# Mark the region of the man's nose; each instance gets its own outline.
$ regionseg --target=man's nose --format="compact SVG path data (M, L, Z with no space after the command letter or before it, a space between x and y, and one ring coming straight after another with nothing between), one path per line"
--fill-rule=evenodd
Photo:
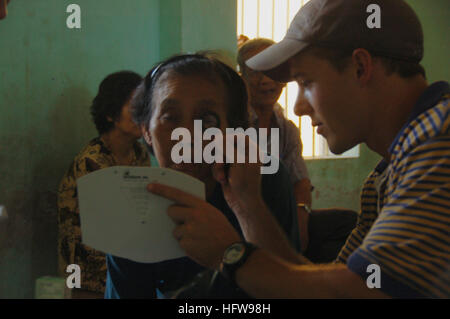
M305 97L303 91L301 87L299 87L299 89L296 101L294 107L294 111L295 115L299 116L309 115L310 117L313 112L313 110L307 99Z

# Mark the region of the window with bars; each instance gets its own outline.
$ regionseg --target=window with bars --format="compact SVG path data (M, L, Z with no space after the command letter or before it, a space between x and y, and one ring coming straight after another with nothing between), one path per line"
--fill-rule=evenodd
M272 39L277 42L282 40L287 30L290 23L298 11L308 0L237 0L237 36L243 35L251 39L259 37ZM293 82L287 85L282 94L278 102L284 109L286 117L293 121L299 127L303 146L303 157L307 159L340 158L359 157L359 146L356 147L340 155L333 154L329 149L326 140L314 130L311 123L311 119L306 116L300 118L295 115L293 111L293 106L295 102L298 91L297 83Z

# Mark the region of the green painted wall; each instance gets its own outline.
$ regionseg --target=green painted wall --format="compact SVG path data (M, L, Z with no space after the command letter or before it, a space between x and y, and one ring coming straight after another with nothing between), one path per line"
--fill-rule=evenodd
M34 279L39 276L56 273L56 191L59 181L72 160L86 142L97 134L90 118L89 107L101 80L109 73L123 69L131 70L144 74L159 58L159 0L134 0L125 2L121 0L78 0L74 2L81 6L82 28L70 30L66 26L66 6L74 1L50 0L40 1L11 1L7 19L0 21L0 203L6 205L10 216L7 225L2 225L0 231L0 298L27 298L33 296Z
M337 207L351 209L359 212L359 197L362 184L365 179L381 158L381 157L370 150L364 145L361 145L359 158L349 159L335 159L309 160L306 162L311 180L315 188L313 195L313 208L326 208Z
M224 57L229 63L234 64L237 47L237 38L236 34L237 24L237 10L236 1L232 0L181 0L183 16L182 23L182 48L184 52L194 52L200 50L217 50L221 52Z
M441 80L450 81L450 65L449 61L450 43L450 1L446 0L435 0L431 1L421 0L405 0L411 5L418 15L421 21L424 32L425 46L425 52L424 59L422 64L425 68L427 72L427 77L430 83Z
M160 59L162 60L167 58L175 54L182 52L182 32L181 28L182 14L182 9L181 0L166 0L160 2L160 33L161 37L160 46Z
M181 52L186 53L192 53L204 50L214 50L218 51L226 58L229 63L234 64L237 47L236 33L237 15L236 1L232 0L167 0L161 1L160 10L160 29L161 33L160 54L162 60L170 56Z
M354 159L323 160L307 161L307 165L314 185L316 186L316 190L313 194L313 208L342 207L359 211L359 196L363 181L381 158L365 146L362 146L360 158ZM426 70L428 79L430 83L440 80L450 80L450 66L448 54L450 50L450 41L448 35L450 31L450 0L435 0L431 1L419 0L407 0L419 16L424 30L425 44L425 55L422 63Z

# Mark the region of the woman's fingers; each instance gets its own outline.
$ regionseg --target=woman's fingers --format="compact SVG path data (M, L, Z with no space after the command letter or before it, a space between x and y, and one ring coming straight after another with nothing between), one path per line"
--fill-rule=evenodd
M226 173L227 168L226 164L222 163L217 163L212 166L212 171L214 179L222 185L222 186L226 185L227 181L227 171Z
M184 224L190 220L192 219L193 212L193 208L183 206L175 205L171 205L167 210L167 214L175 223L179 225Z
M189 207L203 206L204 200L200 198L173 187L156 183L152 183L147 185L147 190L152 193L163 197L171 200L181 205Z

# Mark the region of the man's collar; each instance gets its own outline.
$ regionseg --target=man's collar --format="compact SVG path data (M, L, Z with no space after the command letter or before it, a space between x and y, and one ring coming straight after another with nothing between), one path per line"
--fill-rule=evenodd
M432 84L427 88L419 98L410 114L408 119L405 124L399 132L393 142L389 148L389 152L391 155L395 146L398 142L403 132L408 125L416 118L421 114L436 105L442 97L444 95L450 93L450 88L449 83L444 81L440 81ZM384 158L376 165L375 171L381 174L386 169L389 164Z
M435 106L444 95L450 93L450 88L449 83L444 81L439 81L441 82L436 82L429 86L422 94L417 101L415 105L410 114L408 119L397 135L389 148L389 153L392 154L395 146L398 142L403 132L408 125L416 118L421 114L425 112Z

